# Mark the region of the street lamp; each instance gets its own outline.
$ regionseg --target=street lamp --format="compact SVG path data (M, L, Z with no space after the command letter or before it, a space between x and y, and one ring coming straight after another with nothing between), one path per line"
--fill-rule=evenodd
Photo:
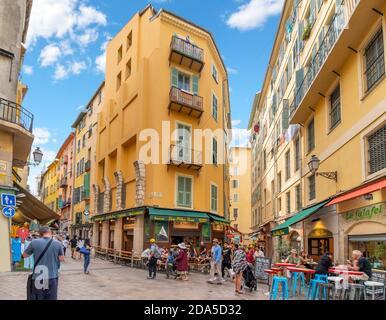
M317 156L313 155L312 156L308 164L309 169L312 173L326 178L334 181L337 182L337 171L331 172L317 172L319 168L320 163L320 159Z
M43 156L43 154L39 147L36 147L36 148L33 153L33 157L35 165L39 165L41 163Z

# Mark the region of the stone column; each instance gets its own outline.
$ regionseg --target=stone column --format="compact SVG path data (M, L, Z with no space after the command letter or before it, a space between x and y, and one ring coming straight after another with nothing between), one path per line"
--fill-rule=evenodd
M107 213L111 211L111 186L108 178L106 176L103 180L105 186L104 199L104 204L103 213Z
M103 221L102 226L102 232L101 247L104 248L108 248L109 234L110 230L109 229L109 220L105 221Z
M98 244L99 232L99 226L103 227L102 226L99 222L94 222L93 224L92 241L91 239L92 243L90 243L94 246L96 246Z
M134 163L136 178L136 206L144 206L145 204L145 185L146 181L145 174L145 165L143 161L139 160L138 160L134 162Z
M136 216L134 227L133 246L133 251L137 254L141 254L144 249L144 215L138 215L140 216Z
M97 214L101 212L98 212L99 193L100 193L99 185L95 184L93 184L93 190L94 198L93 196L94 209L93 207L94 212L92 213Z
M114 238L114 249L117 250L122 250L122 236L123 220L124 219L120 218L115 221Z
M122 205L123 201L122 202L123 188L124 184L123 183L123 175L121 171L116 171L114 174L116 181L116 209L118 210L120 210L124 209Z

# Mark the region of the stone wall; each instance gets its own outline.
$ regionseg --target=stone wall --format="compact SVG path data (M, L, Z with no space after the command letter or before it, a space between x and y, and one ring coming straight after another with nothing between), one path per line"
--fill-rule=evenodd
M145 169L145 165L143 161L138 160L134 162L134 163L136 178L136 206L144 206L145 204L145 185L146 181L145 174L146 174Z

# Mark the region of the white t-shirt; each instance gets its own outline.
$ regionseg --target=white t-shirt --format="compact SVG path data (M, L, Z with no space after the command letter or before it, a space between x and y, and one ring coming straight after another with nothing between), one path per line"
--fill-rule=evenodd
M62 241L62 244L64 248L68 248L69 244L69 241L66 239Z

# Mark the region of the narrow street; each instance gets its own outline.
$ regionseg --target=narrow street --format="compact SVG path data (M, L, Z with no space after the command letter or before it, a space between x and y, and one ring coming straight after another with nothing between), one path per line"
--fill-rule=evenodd
M210 300L229 300L233 299L250 300L265 300L269 297L264 294L268 290L267 286L259 284L257 292L235 295L233 283L229 281L221 285L211 285L206 282L208 275L193 273L189 276L189 281L178 281L166 278L165 274L159 273L156 281L146 279L147 271L118 265L99 259L91 259L90 275L85 275L82 268L83 262L72 260L67 252L66 262L61 266L58 300L65 300L159 300L191 300L195 299ZM28 273L24 272L0 273L0 300L23 300L27 297L25 287Z

